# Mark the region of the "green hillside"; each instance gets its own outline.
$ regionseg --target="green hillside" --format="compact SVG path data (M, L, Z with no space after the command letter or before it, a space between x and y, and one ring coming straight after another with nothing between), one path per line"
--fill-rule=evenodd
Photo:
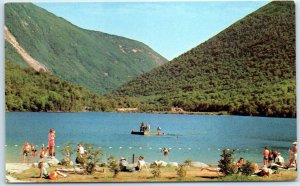
M205 112L226 111L232 114L247 115L275 116L280 117L296 117L296 72L295 49L295 7L294 2L279 2L274 1L252 13L205 42L176 58L169 63L154 69L148 73L142 75L113 92L113 95L122 96L131 96L138 97L144 104L146 110L167 110L171 107L180 107L187 111Z
M52 73L66 80L70 81L87 88L94 92L103 94L115 88L141 74L146 72L168 61L143 43L122 37L111 35L105 33L87 30L80 28L53 14L31 3L7 3L5 6L5 24L9 30L14 36L22 47L35 59L46 66ZM13 52L9 52L5 55L7 60L14 62L21 62ZM6 42L6 51L12 51L10 44Z
M112 102L109 101L100 96L96 95L81 87L73 85L54 76L47 73L39 72L34 71L32 68L22 68L18 65L10 62L6 62L5 69L5 79L6 111L62 111L66 112L71 111L82 111L86 110L93 111L103 111L112 110Z

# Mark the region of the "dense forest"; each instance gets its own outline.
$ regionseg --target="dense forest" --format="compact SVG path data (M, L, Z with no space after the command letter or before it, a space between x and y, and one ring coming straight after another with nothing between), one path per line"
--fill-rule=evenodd
M295 48L295 6L293 1L274 1L261 8L235 23L215 36L205 42L176 58L170 62L154 69L148 73L142 75L112 92L113 96L124 96L135 97L139 99L145 110L168 110L172 107L179 107L186 111L207 112L212 112L225 111L231 114L268 116L279 117L296 117L296 71Z
M139 75L167 62L166 59L141 42L101 32L93 31L80 28L61 18L31 3L5 3L5 25L12 34L29 55L47 67L51 73L65 80L72 82L88 89L95 93L104 94ZM5 55L7 60L20 64L17 55L11 53ZM6 48L11 47L9 43L5 42Z
M5 86L6 110L9 111L61 111L65 112L76 111L108 111L113 110L114 103L107 100L102 97L92 93L84 88L74 85L66 81L60 79L46 72L37 72L31 68L22 68L18 65L10 62L6 62L5 67L5 80L6 88Z

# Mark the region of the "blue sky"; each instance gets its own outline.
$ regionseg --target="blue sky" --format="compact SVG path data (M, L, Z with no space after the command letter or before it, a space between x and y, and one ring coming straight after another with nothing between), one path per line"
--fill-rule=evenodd
M233 23L268 3L265 1L249 1L245 2L239 1L226 2L218 1L214 2L134 2L76 3L34 3L37 5L61 17L82 28L100 31L133 39L140 41L146 44L166 58L170 60L196 46L210 38L229 26Z

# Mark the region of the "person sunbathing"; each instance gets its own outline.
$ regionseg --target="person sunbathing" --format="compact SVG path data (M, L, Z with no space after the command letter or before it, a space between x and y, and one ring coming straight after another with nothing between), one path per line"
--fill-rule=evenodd
M137 167L136 165L135 170L140 171L142 170L143 166L146 166L146 164L144 160L144 157L143 156L139 156L138 158Z
M122 156L119 162L120 170L122 172L131 172L135 171L135 168L133 168L129 167L127 160L123 157Z

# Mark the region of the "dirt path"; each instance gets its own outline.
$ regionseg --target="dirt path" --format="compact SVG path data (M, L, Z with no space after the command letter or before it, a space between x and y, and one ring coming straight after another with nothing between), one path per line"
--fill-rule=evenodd
M16 50L21 57L23 58L25 62L35 70L38 71L43 70L47 72L49 72L49 70L42 64L38 61L33 58L28 54L24 48L22 48L16 39L8 29L5 25L4 28L4 36L5 40L9 42Z

